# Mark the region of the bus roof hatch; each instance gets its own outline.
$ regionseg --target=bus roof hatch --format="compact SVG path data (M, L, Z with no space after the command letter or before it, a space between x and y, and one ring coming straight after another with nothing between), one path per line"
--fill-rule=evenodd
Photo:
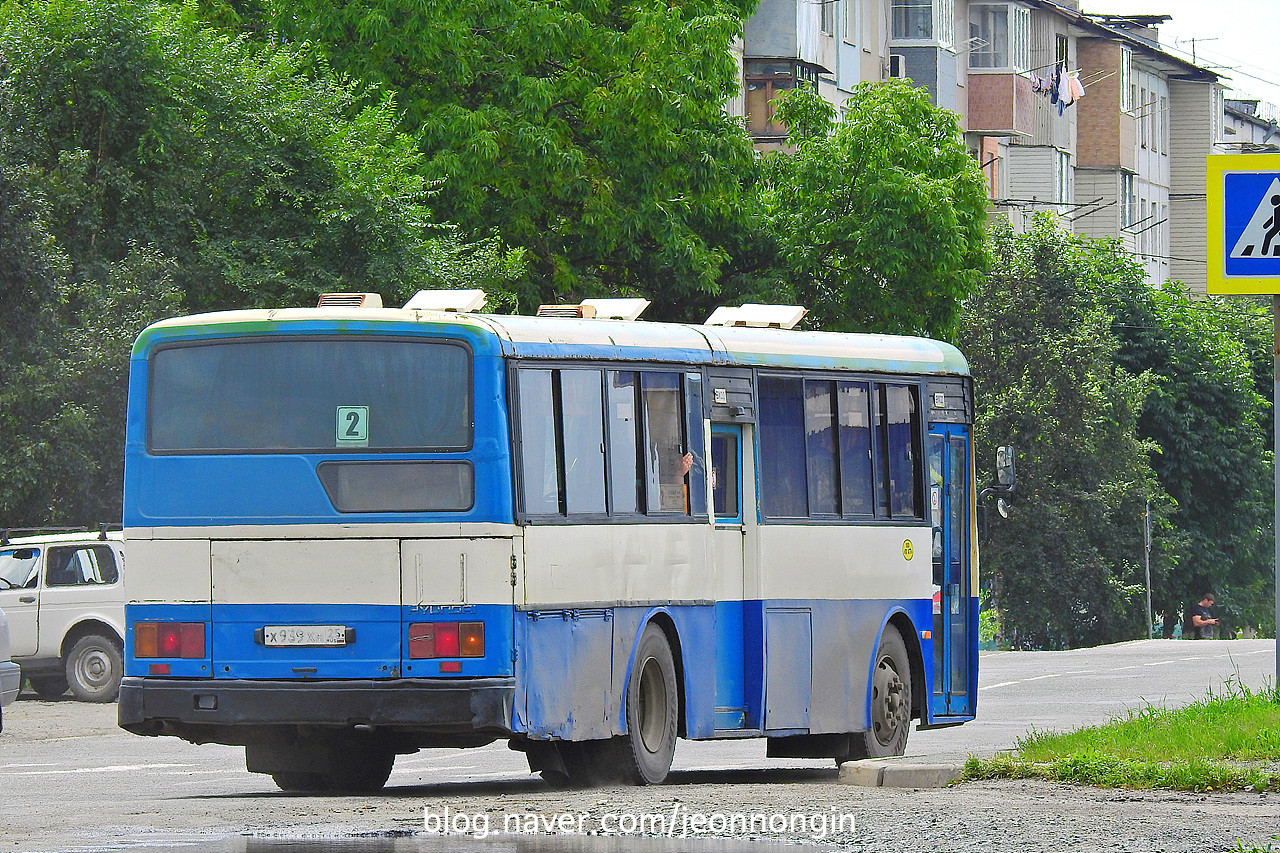
M793 329L808 312L803 306L756 304L748 303L739 307L723 306L717 308L703 325L712 326L746 326L751 327Z

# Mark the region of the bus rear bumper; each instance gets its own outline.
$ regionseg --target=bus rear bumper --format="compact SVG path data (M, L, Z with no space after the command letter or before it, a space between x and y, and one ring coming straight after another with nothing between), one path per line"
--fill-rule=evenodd
M516 681L510 677L317 681L267 681L124 677L119 697L119 726L142 735L172 734L196 742L242 743L264 727L303 726L342 728L365 726L448 736L486 735L490 739L510 734Z

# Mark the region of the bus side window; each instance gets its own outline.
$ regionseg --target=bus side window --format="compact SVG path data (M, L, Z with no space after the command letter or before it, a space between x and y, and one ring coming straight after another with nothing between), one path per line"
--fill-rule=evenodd
M646 511L652 513L686 513L685 476L687 469L684 458L687 451L683 433L680 374L670 373L645 372L641 374L644 409L644 423L646 442Z
M759 380L759 394L761 465L761 509L765 517L784 518L807 517L808 504L804 414L803 380L796 378L761 376Z
M916 387L903 385L884 385L885 405L882 423L885 433L882 445L886 452L886 465L888 480L889 515L894 518L920 518L922 514L919 433L919 413Z
M873 470L868 388L865 383L839 382L838 386L839 446L841 469L842 509L845 516L869 516L873 514L872 491Z
M642 483L640 475L643 465L639 452L641 443L637 413L638 374L633 371L608 371L607 398L607 425L609 444L610 497L610 512L616 514L637 513L641 505Z
M835 516L840 514L840 491L835 424L836 420L834 382L826 380L805 380L805 426L808 469L808 498L810 516Z
M562 459L565 481L565 502L567 514L605 512L605 479L602 384L601 371L592 369L566 369L559 371L560 389L559 402L563 452Z
M686 438L685 447L689 455L690 467L686 480L687 486L688 505L685 510L694 516L704 516L707 510L705 477L707 468L704 461L703 408L702 377L700 373L685 373Z
M518 402L519 406L524 512L531 514L554 514L560 512L560 477L556 437L552 371L539 369L521 369L518 373Z

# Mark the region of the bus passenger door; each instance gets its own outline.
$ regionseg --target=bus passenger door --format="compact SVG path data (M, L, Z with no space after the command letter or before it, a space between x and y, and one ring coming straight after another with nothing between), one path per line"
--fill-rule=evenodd
M744 523L743 428L737 425L713 424L711 439L712 500L714 523L714 554L716 578L716 691L715 730L733 730L747 727L747 715L744 646L744 579L746 527Z
M928 454L930 507L933 528L933 680L931 710L936 716L967 716L973 712L969 686L971 635L972 631L970 553L970 488L969 429L962 425L935 425L930 429Z

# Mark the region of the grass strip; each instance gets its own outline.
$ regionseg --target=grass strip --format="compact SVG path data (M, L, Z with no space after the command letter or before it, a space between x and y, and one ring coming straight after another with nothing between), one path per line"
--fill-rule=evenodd
M1222 690L1183 708L1169 709L1146 705L1099 726L1086 727L1062 734L1032 732L1018 741L1015 752L984 760L972 757L967 761L963 779L1038 778L1108 787L1151 788L1191 791L1280 791L1280 690L1270 688L1258 692L1233 681Z

